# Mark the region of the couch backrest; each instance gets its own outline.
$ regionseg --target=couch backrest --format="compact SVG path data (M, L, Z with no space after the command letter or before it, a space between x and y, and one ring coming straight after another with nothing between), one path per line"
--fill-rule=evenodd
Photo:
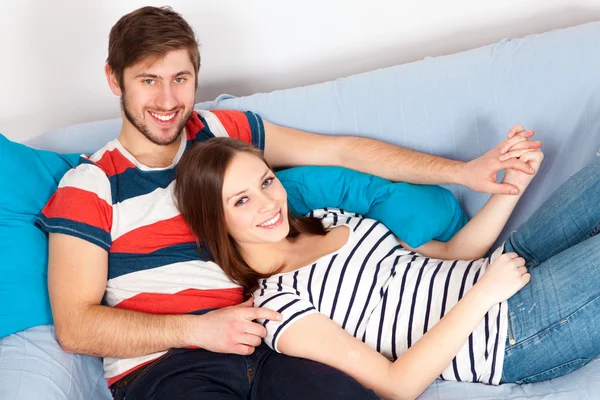
M518 122L536 131L536 137L543 141L546 158L542 169L515 212L501 238L528 216L567 178L588 162L600 149L600 22L511 40L504 40L496 44L457 54L432 58L314 85L237 98L224 95L214 101L197 104L198 108L237 109L254 111L273 123L326 134L342 134L367 136L410 148L459 160L470 160L484 153L504 138L509 128ZM119 133L120 119L73 126L46 133L27 142L35 146L63 152L92 152ZM449 186L469 215L473 215L489 196L455 186Z

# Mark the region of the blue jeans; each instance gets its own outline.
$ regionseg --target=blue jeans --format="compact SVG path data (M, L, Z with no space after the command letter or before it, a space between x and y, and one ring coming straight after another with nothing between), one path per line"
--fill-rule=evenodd
M508 300L508 336L506 346L502 382L530 383L554 378L568 373L583 366L600 353L600 235L596 235L600 229L600 157L596 157L593 161L570 178L517 230L510 235L505 245L505 252L515 252L525 259L532 277L530 283Z
M160 400L164 399L175 400L207 399L222 400L255 399L260 400L348 399L353 400L363 399L372 400L379 399L374 392L365 388L349 376L335 369L313 361L287 356L273 351L263 343L249 356L215 353L202 349L172 349L159 359L144 366L126 376L111 386L111 391L115 400Z

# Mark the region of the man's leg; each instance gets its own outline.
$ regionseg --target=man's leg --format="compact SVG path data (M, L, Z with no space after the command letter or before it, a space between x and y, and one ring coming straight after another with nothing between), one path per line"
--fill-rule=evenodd
M169 352L158 361L132 373L113 385L113 396L115 400L125 399L130 400L187 400L194 399L229 400L245 400L249 397L250 383L247 376L247 364L242 356L229 354L213 353L203 349L174 349Z
M590 163L572 176L555 191L533 215L514 232L510 235L505 244L505 252L515 252L527 260L528 267L537 265L559 253L596 234L600 229L600 157L595 157Z
M292 357L277 353L263 345L256 349L260 358L252 388L251 395L251 400L303 400L307 399L348 400L377 400L380 398L371 390L366 388L346 374L328 366L310 360Z

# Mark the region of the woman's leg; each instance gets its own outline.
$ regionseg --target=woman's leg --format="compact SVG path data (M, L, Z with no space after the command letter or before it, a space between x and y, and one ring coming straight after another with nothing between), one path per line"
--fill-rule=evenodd
M590 163L572 176L556 190L534 214L514 232L509 237L505 244L505 252L515 252L526 259L529 267L537 265L559 253L596 234L600 229L600 157L595 157Z
M508 340L506 346L503 375L503 382L527 383L550 379L570 372L584 365L600 353L600 234L574 246L556 255L530 270L532 278L529 284L508 300Z

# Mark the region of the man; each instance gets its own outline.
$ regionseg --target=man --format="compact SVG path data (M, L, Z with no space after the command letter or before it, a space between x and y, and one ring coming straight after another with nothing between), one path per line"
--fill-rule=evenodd
M104 357L105 373L115 398L152 398L271 399L289 398L368 399L377 397L341 372L309 361L282 356L260 344L266 330L253 319L278 319L278 313L253 307L251 300L242 303L241 288L227 280L218 266L201 258L195 239L174 205L172 194L174 168L188 145L220 135L227 135L252 143L262 150L272 166L317 165L340 165L393 180L420 183L459 183L479 191L511 193L517 188L495 183L496 172L507 167L529 171L528 165L514 158L502 162L498 159L507 149L522 150L539 147L539 143L526 140L532 134L516 126L504 149L499 147L468 164L419 153L368 139L321 136L273 125L254 114L235 111L193 111L200 59L193 30L181 16L167 8L144 7L121 18L110 32L108 61L105 70L110 88L121 100L123 123L119 137L67 173L37 221L50 235L49 266L49 290L58 339L65 350Z

